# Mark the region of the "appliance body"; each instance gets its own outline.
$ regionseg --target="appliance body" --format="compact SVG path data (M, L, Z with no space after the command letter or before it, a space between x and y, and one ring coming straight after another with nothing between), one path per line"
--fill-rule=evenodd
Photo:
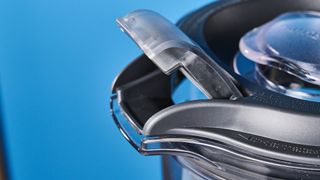
M165 179L304 179L318 179L320 175L320 146L318 130L319 124L320 106L319 102L300 99L272 91L236 73L233 67L235 55L239 52L239 41L245 33L270 21L281 14L294 11L320 11L320 1L314 0L232 0L215 2L191 13L182 18L177 25L189 38L199 46L201 50L194 51L193 46L186 51L195 54L204 59L203 52L216 63L209 65L219 77L213 80L223 87L215 90L228 93L205 93L209 99L200 98L187 89L183 100L173 99L172 94L178 90L182 83L188 82L196 83L191 89L200 88L195 94L201 94L201 88L205 88L201 81L197 81L197 77L189 74L192 70L186 72L188 66L172 71L165 71L158 63L163 56L168 59L169 55L172 59L184 52L169 50L167 54L153 54L143 48L143 44L135 39L139 34L131 34L130 27L122 26L146 53L134 61L123 70L115 80L112 88L111 109L115 122L127 140L141 153L147 155L163 155L163 171ZM219 84L221 77L228 80L223 83ZM140 21L137 16L136 22Z

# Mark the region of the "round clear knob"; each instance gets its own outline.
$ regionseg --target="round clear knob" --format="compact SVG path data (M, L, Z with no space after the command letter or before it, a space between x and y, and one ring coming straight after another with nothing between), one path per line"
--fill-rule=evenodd
M245 57L259 64L266 65L280 70L290 74L310 83L320 85L320 13L307 11L309 12L293 12L284 14L265 24L258 28L256 28L246 34L240 41L240 51Z

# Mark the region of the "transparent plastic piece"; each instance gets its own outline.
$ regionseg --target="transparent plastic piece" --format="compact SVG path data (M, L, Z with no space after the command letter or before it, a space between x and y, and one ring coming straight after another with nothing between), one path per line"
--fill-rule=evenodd
M147 10L139 10L133 12L122 18L118 18L117 21L123 31L127 33L153 62L165 73L169 75L176 70L179 70L188 78L209 98L224 98L235 99L243 96L234 83L232 78L218 65L195 43L178 28L164 17L155 12Z
M320 87L314 84L309 83L287 73L277 69L263 65L258 64L244 57L242 53L237 53L235 57L233 62L234 69L236 73L244 77L249 80L258 84L263 87L273 91L279 93L295 98L309 101L320 102Z
M309 12L293 12L284 14L278 17L266 24L247 33L240 41L240 51L245 57L257 63L273 67L279 69L310 83L320 85L320 13L307 11Z

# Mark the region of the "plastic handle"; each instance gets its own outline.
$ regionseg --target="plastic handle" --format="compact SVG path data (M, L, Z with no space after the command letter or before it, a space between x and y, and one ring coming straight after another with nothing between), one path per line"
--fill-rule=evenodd
M153 62L165 73L169 75L173 72L178 69L198 87L208 98L231 99L242 97L241 93L229 75L216 63L194 42L178 28L161 15L152 11L146 10L138 10L140 11L135 11L122 18L118 18L117 22L125 33L127 33Z

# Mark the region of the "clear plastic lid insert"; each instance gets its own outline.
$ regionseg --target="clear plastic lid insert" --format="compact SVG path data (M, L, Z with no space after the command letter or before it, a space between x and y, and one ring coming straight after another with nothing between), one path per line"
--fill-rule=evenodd
M286 72L312 84L320 85L320 13L307 11L309 12L293 12L284 14L278 17L266 24L247 33L240 41L240 49L242 54L247 58L259 64L266 65Z

